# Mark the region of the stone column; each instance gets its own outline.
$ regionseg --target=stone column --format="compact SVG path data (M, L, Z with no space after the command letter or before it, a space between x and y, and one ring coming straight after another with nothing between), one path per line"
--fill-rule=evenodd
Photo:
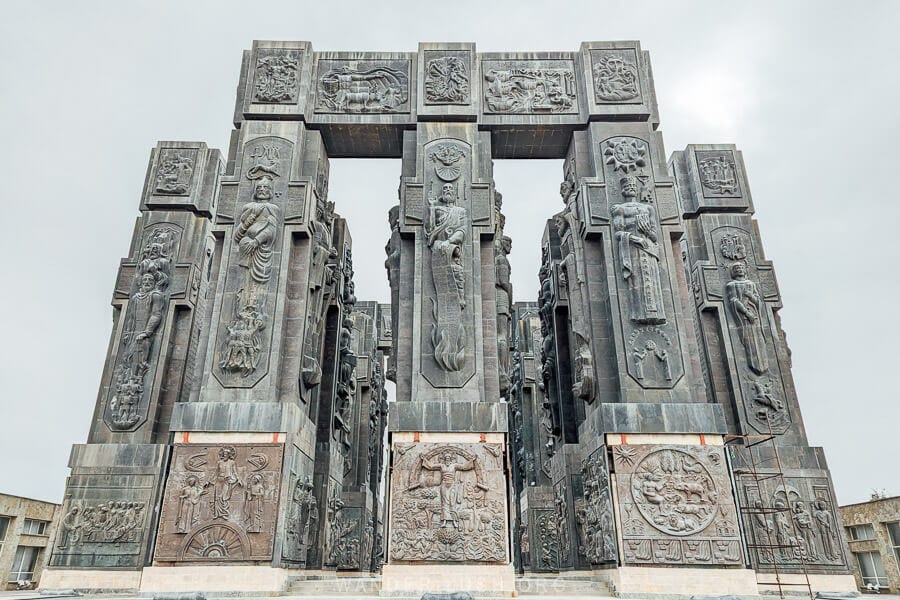
M744 473L738 477L744 532L751 544L750 559L757 571L802 572L822 574L848 574L850 558L841 536L842 526L822 448L809 446L791 373L790 353L778 317L782 304L772 263L765 259L741 152L731 145L691 145L671 157L670 166L677 182L687 231L682 247L686 279L690 282L700 325L704 364L711 393L725 408L730 431L751 436L749 440L758 444L755 449L735 446L734 465ZM761 461L761 478L753 477L748 468ZM782 473L779 477L772 454L776 446ZM763 547L769 544L787 546L776 549Z

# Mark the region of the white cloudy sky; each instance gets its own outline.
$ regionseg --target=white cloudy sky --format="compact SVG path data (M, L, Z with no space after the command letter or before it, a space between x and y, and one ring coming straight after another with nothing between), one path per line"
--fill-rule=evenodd
M873 487L900 494L900 470L894 459L900 400L894 378L900 362L900 288L896 267L899 202L891 179L900 162L895 138L900 134L900 35L900 2L748 2L558 1L330 2L4 1L0 32L0 257L0 310L6 342L0 343L0 491L58 501L62 497L69 446L86 438L111 328L110 299L118 262L127 253L150 149L159 140L198 140L226 149L242 52L255 39L311 40L316 50L415 50L418 41L474 41L479 51L576 50L582 40L639 39L651 55L668 153L691 143L735 143L743 150L768 257L775 262L785 306L781 316L793 352L794 374L811 443L825 447L840 503L865 500ZM395 202L399 160L332 162L331 196L350 223L357 250L354 254L359 298L387 300L388 291L382 268L387 208ZM559 209L560 161L496 161L495 180L505 199L517 300L534 299L543 219Z

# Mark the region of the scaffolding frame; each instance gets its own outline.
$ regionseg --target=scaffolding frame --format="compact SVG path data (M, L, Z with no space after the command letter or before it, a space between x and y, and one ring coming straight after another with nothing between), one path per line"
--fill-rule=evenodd
M724 444L730 448L740 447L743 466L731 469L735 480L746 481L745 477L755 483L760 506L750 506L749 497L738 501L739 511L745 523L750 519L757 523L760 517L767 523L767 532L763 541L755 530L752 540L747 539L746 548L753 553L754 561L759 569L762 556L770 556L775 582L757 583L763 587L775 587L780 598L785 598L785 592L791 588L804 588L810 599L815 600L810 581L805 554L787 493L787 486L776 442L776 435L772 433L768 420L764 418L769 431L761 434L729 434L724 436ZM772 531L768 529L767 515L782 515L790 525L793 536L789 543L779 543L777 531L774 540ZM785 490L785 507L779 508L769 504L763 483L775 479L777 489ZM800 573L783 572L778 565L783 562L793 570L799 569ZM801 575L801 581L785 581L782 576ZM769 457L763 455L763 450L768 450ZM797 595L803 594L805 590L799 589ZM782 558L786 553L793 558Z

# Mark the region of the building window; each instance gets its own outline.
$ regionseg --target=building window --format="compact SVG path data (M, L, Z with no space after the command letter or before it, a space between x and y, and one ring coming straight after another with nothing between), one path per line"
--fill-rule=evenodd
M16 551L9 577L9 582L16 582L26 580L33 581L34 569L40 548L24 546L19 546Z
M44 521L26 518L24 521L22 534L27 535L44 535L45 533L48 522Z
M892 544L895 559L900 567L900 522L885 523L889 534L891 546Z
M10 521L11 521L10 517L0 516L0 554L2 554L4 543L8 529Z
M853 552L858 563L864 586L871 585L887 588L888 583L881 556L878 552Z
M849 537L851 542L852 541L875 540L874 528L872 524L863 524L861 525L854 525L847 527Z

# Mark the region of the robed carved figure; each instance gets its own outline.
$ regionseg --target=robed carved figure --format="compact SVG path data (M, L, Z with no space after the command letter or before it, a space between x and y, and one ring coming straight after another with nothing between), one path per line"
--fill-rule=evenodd
M660 269L660 248L659 244L656 212L648 197L639 197L639 182L635 176L626 176L620 180L621 190L624 202L611 207L611 212L622 275L627 285L630 318L633 322L647 324L661 324L666 322L665 312L663 302Z
M441 146L432 155L438 177L443 181L439 196L429 198L428 216L425 225L426 242L431 251L431 271L436 294L433 300L435 317L432 333L435 360L442 369L449 372L461 370L465 361L466 349L466 333L462 318L466 303L466 289L464 261L464 245L468 238L469 216L467 209L457 203L458 198L457 181L461 173L462 152L450 146Z
M726 285L726 299L729 309L734 317L739 337L746 353L748 367L760 375L768 370L768 360L765 340L761 317L764 303L756 283L747 278L747 269L745 264L741 262L732 263L730 270L732 279Z
M234 241L239 245L240 265L248 268L252 280L258 283L266 283L271 275L271 265L274 245L277 235L279 216L278 207L271 202L273 195L273 180L265 167L257 167L258 172L247 175L252 179L256 179L253 200L245 204L242 210L239 224L234 233Z

